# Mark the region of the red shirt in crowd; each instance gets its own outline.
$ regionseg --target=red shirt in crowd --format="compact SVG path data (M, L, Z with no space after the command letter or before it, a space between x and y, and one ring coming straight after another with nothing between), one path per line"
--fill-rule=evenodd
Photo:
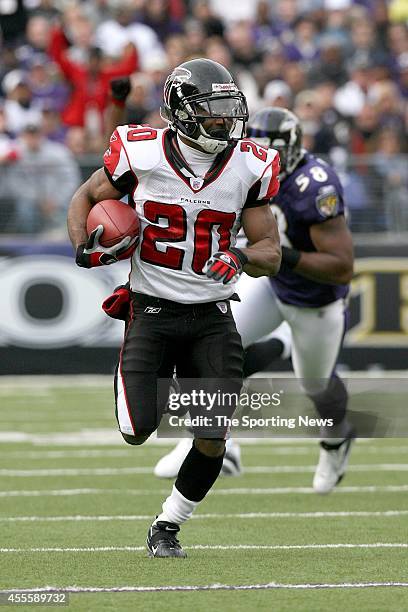
M133 45L125 53L122 59L110 65L104 66L103 62L99 71L92 72L87 65L78 63L69 58L67 52L68 42L61 28L55 28L52 34L48 52L53 61L57 63L72 88L70 99L62 113L62 121L69 126L84 126L87 111L91 108L97 110L102 116L109 99L109 89L110 79L131 74L138 69L138 60L137 53Z

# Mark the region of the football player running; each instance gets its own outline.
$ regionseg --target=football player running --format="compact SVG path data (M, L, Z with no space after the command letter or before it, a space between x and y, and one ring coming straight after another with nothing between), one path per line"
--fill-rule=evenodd
M248 115L246 101L227 70L218 63L203 58L186 62L175 69L165 83L162 113L169 127L164 129L130 125L119 126L112 134L103 167L81 186L72 199L68 215L69 235L76 251L76 263L84 268L124 258L123 251L133 248L130 277L130 311L115 378L116 414L120 432L127 443L139 446L158 428L168 395L157 399L159 378L170 380L175 366L180 378L242 379L242 344L231 313L229 300L234 293L235 284L244 269L249 275L268 276L278 273L281 258L278 229L268 201L278 192L279 154L242 138ZM171 493L148 531L147 547L151 557L186 557L177 537L180 528L210 489L220 473L225 448L224 431L216 436L198 434L180 469ZM86 232L86 217L95 202L111 198L120 199L127 193L134 204L140 220L140 241L132 245L125 237L115 253L110 246L108 258L103 256L104 248ZM252 246L240 249L235 246L237 233L242 225Z
M344 217L343 190L334 169L302 148L302 132L299 120L292 112L281 108L267 108L257 112L247 125L247 136L258 144L279 150L281 161L281 191L273 198L271 207L278 221L282 248L282 267L275 277L254 279L244 275L237 286L241 301L232 304L233 315L245 349L244 374L250 375L257 371L267 370L273 360L276 344L275 336L264 337L277 327L286 347L291 344L293 368L296 376L321 417L334 419L334 427L321 432L320 456L313 480L313 488L318 493L329 493L341 481L346 469L354 433L346 417L348 395L345 386L334 369L345 331L345 317L348 286L353 274L353 252L352 239ZM180 461L180 452L187 442L183 441L168 456L161 459L154 470L161 472L177 469L175 458ZM239 460L239 451L236 444L233 451ZM291 339L286 336L289 327Z

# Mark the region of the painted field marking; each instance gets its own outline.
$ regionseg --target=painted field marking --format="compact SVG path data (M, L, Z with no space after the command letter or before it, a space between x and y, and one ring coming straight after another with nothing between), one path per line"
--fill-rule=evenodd
M168 495L168 489L133 489L78 488L80 489L63 489L51 490L47 489L39 490L18 490L0 491L0 497L31 497L54 496L97 495L106 495L108 494L126 496L124 495L144 495L148 496L157 495ZM272 488L244 488L216 489L209 491L208 495L264 495L287 494L297 493L300 494L316 494L312 487L274 487ZM371 493L408 492L408 485L386 485L384 486L341 486L335 489L331 494L366 493Z
M41 450L19 451L0 451L0 458L21 459L43 459L51 458L60 459L81 458L85 459L97 457L135 457L135 450L132 448L108 448L104 449L62 450ZM316 448L310 445L306 446L292 446L262 445L261 448L250 447L250 454L283 455L307 455L312 453L316 453ZM408 443L404 446L362 446L359 442L353 449L353 456L359 453L374 455L382 454L395 454L408 453ZM156 445L152 445L143 446L143 451L164 452ZM242 448L246 449L247 444L242 444Z
M364 543L358 544L348 543L289 545L247 545L243 544L239 545L192 545L183 547L187 550L287 550L342 549L404 549L408 548L408 543L387 543L379 542L377 543ZM44 552L67 553L122 552L137 552L146 550L145 546L103 546L99 547L43 547L21 548L0 548L0 553L42 553Z
M335 589L393 587L408 587L408 582L403 582L391 581L389 582L367 582L345 583L277 583L273 582L261 584L235 585L211 584L213 585L195 585L133 586L109 587L53 586L26 588L21 588L17 587L7 590L0 590L0 594L11 594L16 592L23 593L35 592L40 593L54 592L77 593L83 592L92 593L145 592L166 592L217 591L221 590L240 591L279 589L297 590L320 589Z
M408 515L408 510L389 510L387 511L350 511L316 512L277 512L265 513L261 512L239 513L203 513L194 514L191 518L192 520L225 519L241 519L250 520L257 519L296 518L309 519L330 518L369 517L386 518L404 516ZM122 521L143 521L151 519L151 515L78 515L56 516L22 516L0 517L0 522L18 523L23 522L29 523L34 522L99 522Z
M128 467L79 468L25 469L0 469L0 477L55 477L95 476L127 475L136 474L149 474L153 473L153 466L132 466ZM262 474L266 473L277 474L289 474L314 473L316 466L314 465L292 466L251 466L243 469L243 474ZM350 465L349 469L350 473L355 472L399 471L408 471L408 464L358 464Z

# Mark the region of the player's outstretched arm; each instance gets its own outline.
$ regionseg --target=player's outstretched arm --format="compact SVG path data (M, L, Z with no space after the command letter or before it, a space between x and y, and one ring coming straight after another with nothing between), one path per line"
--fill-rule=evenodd
M242 219L243 228L251 246L242 250L248 261L244 267L244 271L249 275L254 277L265 276L272 276L278 273L281 262L281 254L279 234L275 218L271 211L269 204L252 208L244 209Z
M131 90L131 85L130 78L127 76L111 79L110 86L111 101L106 110L105 117L105 125L104 136L105 146L109 148L110 137L118 125L126 124L126 100Z
M91 175L89 179L79 187L73 196L68 210L67 223L69 236L72 244L75 249L80 245L86 243L88 239L86 227L86 223L89 212L95 203L108 199L119 199L124 195L115 189L108 179L103 169L99 169Z
M351 281L353 274L353 248L352 237L345 220L344 216L341 215L310 227L310 235L317 252L306 252L284 247L282 249L282 263L304 277L320 282L331 284L346 284Z

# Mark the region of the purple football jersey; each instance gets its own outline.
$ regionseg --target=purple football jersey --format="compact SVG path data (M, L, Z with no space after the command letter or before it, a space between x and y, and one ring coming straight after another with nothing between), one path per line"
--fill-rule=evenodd
M343 198L343 190L339 179L334 169L322 160L306 152L304 157L293 173L282 180L279 192L272 200L272 208L278 223L282 244L302 251L311 252L316 251L310 236L310 227L346 213ZM349 289L348 285L337 285L321 283L310 280L283 266L277 276L271 277L270 281L277 296L282 302L302 307L321 307L346 296Z

